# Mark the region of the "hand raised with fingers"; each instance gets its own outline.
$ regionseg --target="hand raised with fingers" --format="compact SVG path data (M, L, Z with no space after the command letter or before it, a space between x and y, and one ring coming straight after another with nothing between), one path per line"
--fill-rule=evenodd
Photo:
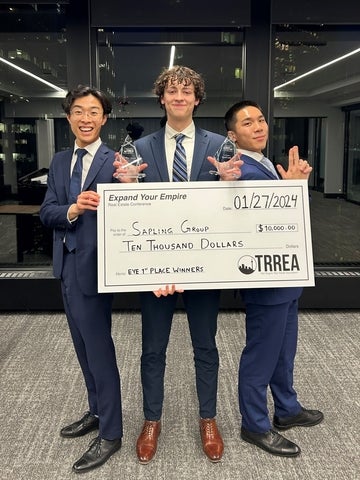
M293 146L289 151L289 157L288 168L286 171L280 164L276 165L277 170L283 179L308 179L313 169L306 160L301 159L299 156L298 146Z
M241 153L236 153L230 160L226 161L220 162L214 157L208 155L207 159L216 169L215 173L219 176L221 180L227 181L236 180L240 178L241 174L241 167L244 162L240 158Z

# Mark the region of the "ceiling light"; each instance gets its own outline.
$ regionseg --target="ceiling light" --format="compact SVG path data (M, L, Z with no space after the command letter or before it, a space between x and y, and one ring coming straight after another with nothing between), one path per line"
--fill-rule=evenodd
M171 47L170 54L169 69L173 67L175 55L175 47L173 44Z
M50 87L59 92L64 93L66 94L67 92L61 88L51 83L32 73L8 61L1 57L0 56L0 61L13 68L25 74Z
M274 86L274 91L275 91L285 86L292 84L301 79L327 67L344 59L360 52L360 48L357 49L346 54L331 61L317 67L294 78L293 79L275 87Z

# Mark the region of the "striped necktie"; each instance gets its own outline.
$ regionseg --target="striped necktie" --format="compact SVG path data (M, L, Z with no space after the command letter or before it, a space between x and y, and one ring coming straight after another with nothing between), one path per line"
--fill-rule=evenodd
M69 204L76 203L77 197L81 192L82 172L83 165L82 164L83 156L87 153L87 149L76 149L77 159L73 169L70 181L69 194ZM76 247L76 228L74 227L68 230L65 237L65 244L69 252L73 251Z
M185 136L184 134L179 134L175 136L176 143L176 147L174 155L173 168L173 182L185 181L189 180L188 179L187 174L186 155L185 150L181 142Z
M278 178L278 175L273 164L268 158L264 157L259 161L277 178Z

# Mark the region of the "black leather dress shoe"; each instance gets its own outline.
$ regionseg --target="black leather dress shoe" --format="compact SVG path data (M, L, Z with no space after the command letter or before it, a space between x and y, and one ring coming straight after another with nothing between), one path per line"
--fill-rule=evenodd
M273 424L275 428L281 430L285 430L294 427L310 427L318 424L322 422L324 416L322 412L317 410L309 410L302 408L299 414L289 417L280 417L274 416L273 420Z
M89 412L86 412L83 417L79 420L61 429L60 435L67 438L73 438L82 436L98 428L99 424L99 419L93 415Z
M78 461L75 462L73 466L73 471L77 473L81 473L86 472L102 465L117 451L121 448L122 443L121 439L109 440L104 439L100 437L96 437L90 444L89 448Z
M255 445L271 454L279 456L289 457L293 457L298 456L301 452L300 447L294 443L288 440L278 433L273 430L263 433L255 433L241 428L241 438L246 441Z

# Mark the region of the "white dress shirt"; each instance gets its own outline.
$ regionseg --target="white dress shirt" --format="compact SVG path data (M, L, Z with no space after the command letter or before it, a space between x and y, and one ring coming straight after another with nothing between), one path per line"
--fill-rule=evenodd
M176 147L176 142L175 138L178 134L182 133L185 137L182 141L182 146L184 147L186 155L187 172L187 176L189 180L191 169L194 150L195 138L195 125L193 121L189 126L184 129L183 131L179 132L175 130L166 123L165 130L165 148L167 165L169 176L170 181L172 181L172 176L174 156L175 151Z

